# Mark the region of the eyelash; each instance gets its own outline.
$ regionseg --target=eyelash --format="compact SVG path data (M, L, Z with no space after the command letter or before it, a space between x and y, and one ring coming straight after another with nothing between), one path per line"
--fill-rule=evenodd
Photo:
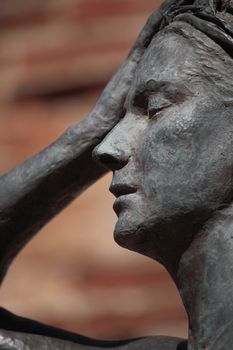
M165 109L166 109L172 105L170 104L165 104L167 105L163 105L162 107L148 107L147 116L148 114L149 119L153 119L156 118L156 117L159 113Z
M153 119L162 111L167 108L171 106L171 101L165 97L161 94L157 94L149 97L147 104L147 114L149 118L149 119Z

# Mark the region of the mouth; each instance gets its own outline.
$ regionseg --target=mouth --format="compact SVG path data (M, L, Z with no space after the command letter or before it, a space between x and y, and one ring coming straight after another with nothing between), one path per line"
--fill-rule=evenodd
M135 186L130 185L126 184L121 184L113 183L110 187L109 189L112 194L117 198L121 196L122 196L129 194L137 192Z
M120 213L126 206L127 208L127 203L126 199L127 195L134 193L137 191L136 187L131 185L125 184L119 184L113 183L110 187L109 189L111 193L113 193L116 198L117 198L115 202L114 203L113 208L118 217Z

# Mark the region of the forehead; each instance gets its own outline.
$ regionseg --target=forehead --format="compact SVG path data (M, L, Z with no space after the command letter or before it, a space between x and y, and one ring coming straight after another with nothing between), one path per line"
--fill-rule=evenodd
M145 53L139 65L134 78L133 85L134 88L147 82L147 81L152 79L159 83L164 81L169 82L180 82L183 80L189 80L193 67L197 72L199 62L194 48L187 38L179 34L168 32L160 32L152 41Z

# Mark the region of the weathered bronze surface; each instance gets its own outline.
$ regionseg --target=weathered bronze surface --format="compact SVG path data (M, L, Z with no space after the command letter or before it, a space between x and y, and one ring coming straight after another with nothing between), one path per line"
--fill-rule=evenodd
M138 38L126 61L107 86L90 115L80 124L69 129L56 141L42 152L1 177L0 188L0 275L3 279L12 260L27 242L45 224L79 194L108 170L114 171L110 190L116 197L114 208L118 218L114 234L116 242L126 248L151 257L164 265L177 285L189 318L189 341L168 337L154 337L110 342L90 339L13 315L4 309L0 310L0 349L49 349L64 350L101 348L171 350L216 350L233 348L233 225L232 207L233 187L233 19L233 1L223 0L167 0L150 18Z

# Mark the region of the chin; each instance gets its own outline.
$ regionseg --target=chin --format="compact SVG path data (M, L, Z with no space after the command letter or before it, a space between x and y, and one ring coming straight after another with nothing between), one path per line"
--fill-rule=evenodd
M136 219L126 214L121 214L116 224L114 232L114 239L117 244L124 248L146 255L146 247L148 244L148 237L152 234L151 230L148 226L148 221Z
M164 250L168 246L182 245L189 236L190 229L190 225L187 225L187 220L181 217L177 218L161 215L157 212L149 216L143 215L139 216L139 212L133 214L127 210L120 213L114 232L114 239L119 246L120 246L147 256L153 255L153 257L160 255L160 250ZM190 217L188 221L190 222Z
M114 239L117 243L121 245L121 241L129 239L131 237L133 237L136 230L134 226L133 228L133 225L128 225L130 224L124 221L126 220L121 220L121 218L119 218L116 224L114 231Z

